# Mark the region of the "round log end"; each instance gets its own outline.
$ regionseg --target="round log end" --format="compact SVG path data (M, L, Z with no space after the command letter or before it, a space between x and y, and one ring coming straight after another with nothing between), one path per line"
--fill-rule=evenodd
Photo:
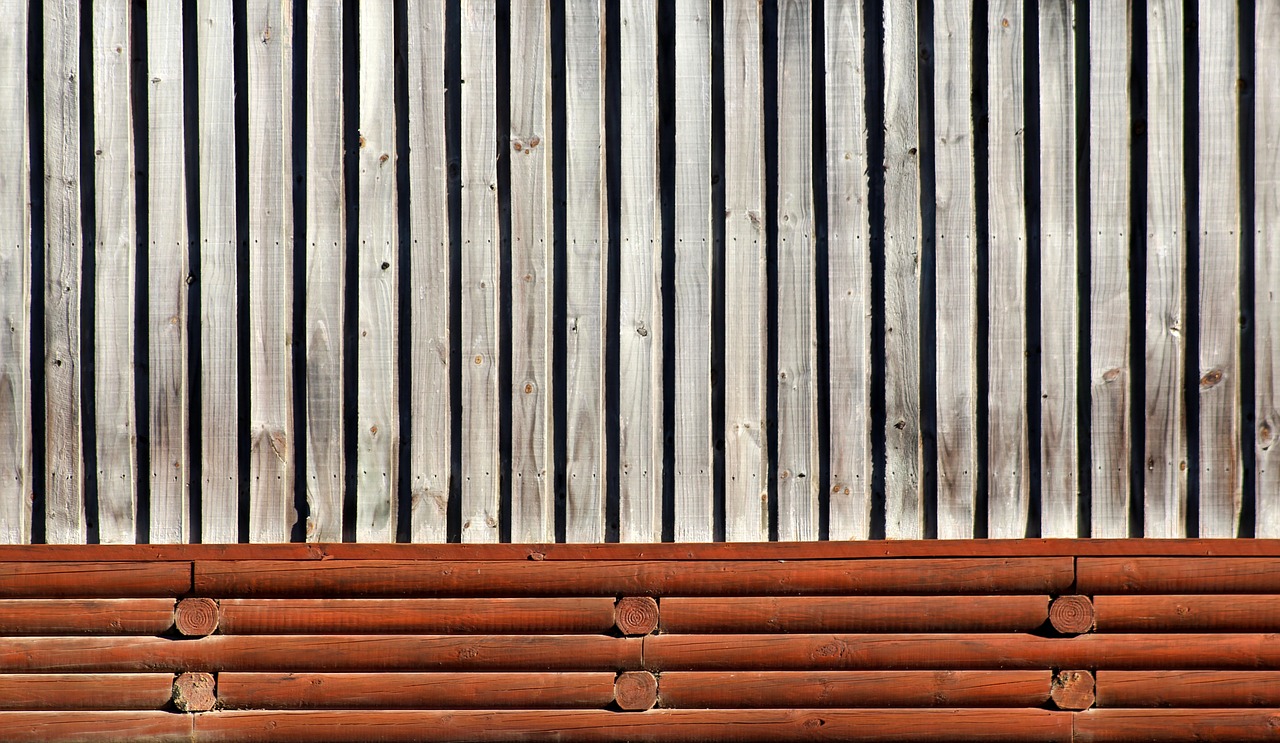
M656 600L650 597L626 597L619 600L615 606L615 624L623 635L634 636L650 634L657 629L659 621L659 610Z
M1049 607L1049 618L1051 626L1058 632L1063 634L1074 635L1090 632L1093 628L1095 623L1095 611L1091 600L1087 596L1071 595L1056 598Z
M200 672L189 672L177 675L172 688L172 700L177 709L182 712L203 712L212 710L216 703L215 679L211 674Z
M1051 691L1051 698L1058 709L1074 711L1085 710L1091 708L1095 701L1095 678L1089 671L1078 671L1060 671L1053 680Z
M622 672L615 681L615 701L623 711L644 711L652 708L657 702L658 683L654 675L648 671Z
M179 601L175 608L174 615L174 626L182 635L190 637L203 637L212 634L217 628L219 620L219 608L217 602L208 598L187 598Z

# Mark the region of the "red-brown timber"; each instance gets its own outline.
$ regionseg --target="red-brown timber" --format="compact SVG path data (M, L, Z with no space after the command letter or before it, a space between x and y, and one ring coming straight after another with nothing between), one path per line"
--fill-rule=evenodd
M669 672L662 674L658 705L668 708L704 709L711 708L756 708L779 709L806 707L843 708L912 707L1009 708L1044 706L1049 700L1053 673L1048 670L1027 671L846 671L824 672L803 671L723 672Z
M661 619L663 631L673 633L940 632L1014 632L1035 630L1046 622L1049 599L1047 595L1008 596L903 596L871 597L845 596L761 597L757 598L735 597L665 598L662 603Z
M206 712L213 709L218 702L215 690L216 682L212 674L199 672L180 673L172 683L172 694L174 705L179 712Z
M577 598L399 599L224 599L220 601L221 611L220 634L546 634L605 633L614 626L614 600L603 597Z
M1280 571L1276 570L1277 560L1262 558L1170 558L1111 557L1107 558L1082 558L1078 560L1077 590L1085 594L1172 594L1195 593L1220 594L1280 594Z
M0 710L162 710L170 703L174 678L172 673L140 673L132 674L0 674Z
M182 635L190 637L200 637L210 635L218 628L220 616L218 603L212 599L204 598L187 598L179 601L173 611L173 623L175 627Z
M1130 708L1153 707L1189 708L1204 707L1280 707L1280 672L1268 671L1101 671L1097 673L1096 692L1098 707L1121 707Z
M1280 721L1280 711L1273 709L1257 710L1235 709L1092 709L1075 714L1075 739L1077 743L1168 743L1187 741L1230 741L1234 743L1250 743L1256 741L1274 741Z
M155 635L167 631L173 624L174 604L173 599L147 598L143 599L0 599L0 636L31 635Z
M1280 595L1143 595L1139 596L1103 595L1094 599L1098 632L1280 632Z
M1065 670L1059 672L1055 677L1052 685L1051 698L1057 708L1064 710L1083 710L1092 707L1095 701L1095 679L1092 673L1082 670Z
M150 743L190 743L195 739L194 722L196 716L172 713L167 711L33 711L29 712L0 712L0 739L8 743L116 743L120 741L146 741Z
M28 562L0 562L0 598L138 598L161 597L176 598L189 592L192 585L192 562ZM28 551L39 552L38 547L25 547Z
M654 707L658 699L658 682L654 675L646 671L632 671L619 674L616 680L614 694L615 702L621 710L634 712L648 710Z

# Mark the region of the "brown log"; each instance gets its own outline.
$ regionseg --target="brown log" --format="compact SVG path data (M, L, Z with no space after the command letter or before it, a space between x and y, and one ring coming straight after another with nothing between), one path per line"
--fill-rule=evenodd
M195 716L196 740L202 743L273 741L277 743L321 740L333 742L396 741L555 741L559 743L600 743L627 740L655 743L682 741L753 743L820 740L900 742L953 741L1064 743L1072 739L1072 713L1030 709L1006 710L917 709L907 710L655 710L625 714L610 711L447 711L219 712Z
M242 597L343 597L482 596L505 597L550 596L685 596L829 594L926 594L1060 593L1074 581L1074 561L1069 558L1021 558L977 559L951 559L823 561L814 562L756 561L663 562L659 561L562 562L536 561L512 562L425 562L379 561L351 562L224 561L195 563L195 590L199 595L219 598Z
M543 634L605 633L614 627L614 599L602 597L580 598L486 599L224 599L220 601L221 617L218 631L223 634L326 634L330 633L393 634Z
M1180 671L1100 671L1097 675L1097 707L1280 707L1280 672L1266 671Z
M144 599L0 599L0 636L85 634L90 635L155 635L166 631L172 626L174 603L172 599L148 598Z
M648 635L657 629L660 620L658 603L652 598L647 596L641 597L625 597L618 600L614 610L615 626L624 635L633 636Z
M662 629L670 633L845 632L1014 632L1035 630L1046 622L1049 599L1046 595L1033 596L912 596L866 597L849 596L665 598L662 603Z
M616 680L614 697L619 708L624 711L643 711L651 709L657 703L658 693L658 682L654 675L646 671L633 671L619 674Z
M1155 595L1121 596L1104 595L1094 598L1098 632L1280 632L1280 596L1256 595L1186 595L1164 596Z
M1094 606L1088 596L1072 595L1056 597L1049 607L1049 620L1052 627L1059 633L1069 635L1082 634L1090 631L1094 628L1095 616Z
M641 638L616 638L604 636L432 635L242 636L215 635L198 639L174 640L163 638L12 638L0 644L0 672L55 672L232 671L426 671L430 670L583 671L616 671L641 669Z
M218 674L218 696L223 708L232 709L603 709L614 700L614 672L580 673L299 673L281 674L233 672Z
M122 741L146 741L150 743L190 743L194 738L194 716L162 711L41 711L37 712L0 712L0 739L8 743L118 743Z
M1070 670L1058 672L1054 678L1050 697L1058 709L1075 711L1087 709L1093 706L1095 699L1095 683L1094 676L1089 671L1077 670Z
M182 712L205 712L213 709L217 702L215 678L210 674L201 672L190 672L180 674L172 681L172 697L175 707Z
M1236 594L1280 594L1280 560L1272 558L1170 558L1111 557L1107 558L1081 558L1078 562L1077 588L1081 594L1177 594L1181 593Z
M1135 743L1139 741L1153 743L1193 741L1230 741L1234 743L1249 743L1255 741L1275 741L1280 722L1280 710L1188 709L1093 709L1075 714L1075 740L1079 743Z
M190 637L202 637L212 634L219 626L219 607L217 602L208 598L188 598L179 601L173 611L173 623L175 627L182 635Z
M132 674L0 674L0 710L162 710L170 703L173 673L139 673Z
M821 707L826 708L895 707L1041 707L1049 701L1053 672L1046 670L1029 671L944 671L728 672L669 672L662 675L658 701L661 707L692 709L721 708L776 708Z
M7 598L138 598L161 597L175 598L189 592L192 585L192 564L188 562L0 562L0 597Z

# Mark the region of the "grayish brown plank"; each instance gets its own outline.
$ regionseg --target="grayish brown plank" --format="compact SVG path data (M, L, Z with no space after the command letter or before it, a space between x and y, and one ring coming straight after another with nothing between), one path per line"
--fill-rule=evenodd
M1257 508L1256 537L1280 539L1280 446L1276 445L1280 432L1280 288L1280 208L1280 2L1258 3L1256 12L1255 83L1255 324L1255 400L1253 404L1256 417L1256 500Z

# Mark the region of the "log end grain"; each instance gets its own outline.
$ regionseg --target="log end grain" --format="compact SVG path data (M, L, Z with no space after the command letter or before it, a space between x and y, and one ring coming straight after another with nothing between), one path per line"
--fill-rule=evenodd
M1085 710L1091 708L1095 701L1095 678L1089 671L1077 670L1059 672L1054 678L1051 690L1051 699L1059 710L1076 711Z
M190 637L203 637L212 634L217 628L219 621L219 606L215 600L207 598L189 598L178 601L174 611L174 626L182 635Z
M658 683L656 677L651 673L646 671L622 672L615 681L615 700L622 711L645 711L650 709L656 704L658 696Z
M659 622L659 609L656 600L650 597L623 597L616 603L614 612L615 624L622 635L631 636L648 635L657 629Z
M176 708L182 712L203 712L212 710L216 703L216 683L212 674L201 672L180 673L174 680L172 690L172 700Z
M1049 618L1051 626L1059 633L1067 635L1076 635L1091 632L1095 625L1095 610L1092 602L1087 596L1073 595L1057 597L1049 607Z

